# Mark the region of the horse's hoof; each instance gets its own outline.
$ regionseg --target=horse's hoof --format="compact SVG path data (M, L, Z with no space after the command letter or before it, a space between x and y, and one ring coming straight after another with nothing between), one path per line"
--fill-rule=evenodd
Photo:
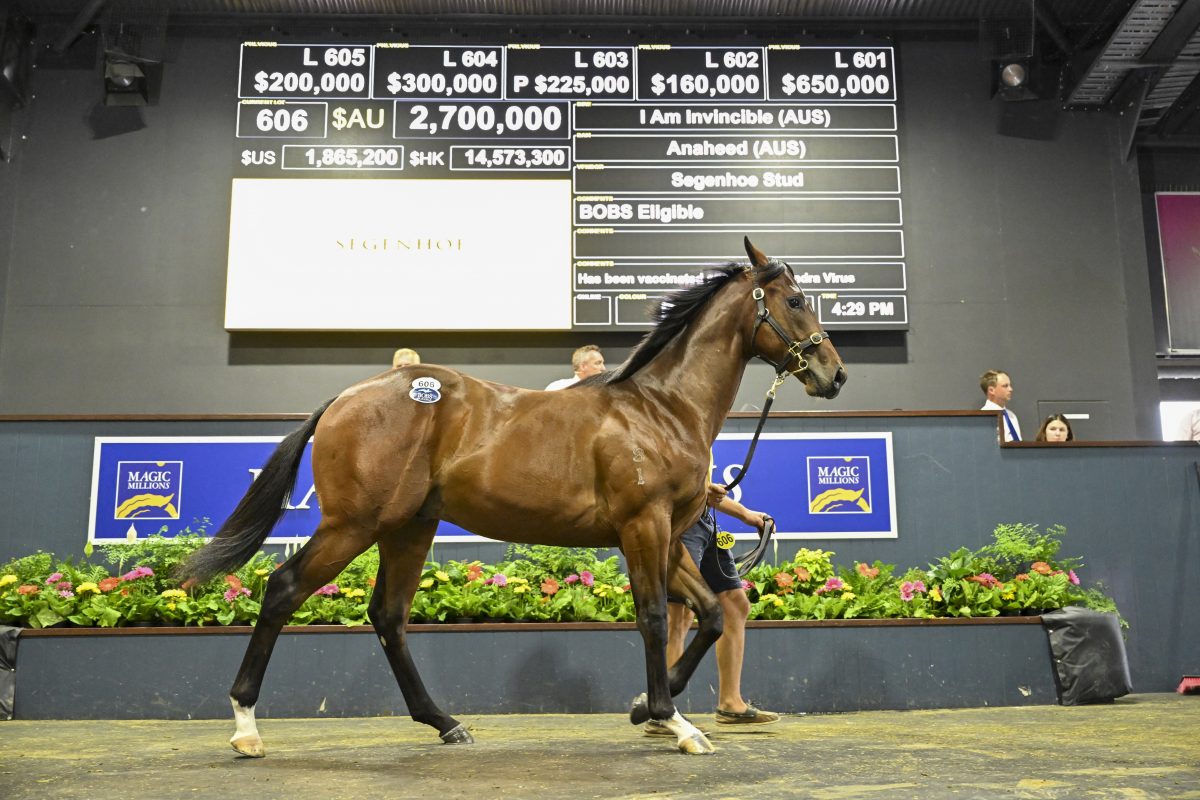
M697 733L678 742L678 748L683 753L697 755L714 753L715 749L708 740L702 733Z
M243 755L254 758L261 758L265 757L265 750L261 738L256 735L231 739L230 744L235 750Z
M475 740L468 730L461 724L441 735L442 741L446 744L472 744Z
M643 693L633 699L630 711L630 719L632 724L639 725L647 722L650 718L650 712L648 706L647 693Z

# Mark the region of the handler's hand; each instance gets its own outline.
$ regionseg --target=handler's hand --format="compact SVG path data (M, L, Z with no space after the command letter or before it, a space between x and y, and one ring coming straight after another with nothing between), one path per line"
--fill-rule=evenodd
M767 520L772 518L770 516L762 512L754 511L748 511L748 517L743 521L761 531L764 529Z
M726 496L727 490L724 485L709 482L707 489L707 504L711 507L717 507Z

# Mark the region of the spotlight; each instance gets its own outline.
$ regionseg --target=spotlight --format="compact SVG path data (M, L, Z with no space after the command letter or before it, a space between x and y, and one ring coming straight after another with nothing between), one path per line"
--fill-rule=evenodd
M1038 99L1039 94L1034 85L1034 68L1029 60L1014 60L1003 62L995 62L994 83L994 93L1001 99L1007 101L1025 101Z
M1000 80L1003 85L1011 89L1015 89L1024 85L1027 81L1027 72L1024 65L1019 63L1011 63L1002 67L1000 73Z
M140 65L131 61L120 60L106 56L104 75L104 87L105 91L104 104L111 106L144 106L149 104L149 91L146 73Z

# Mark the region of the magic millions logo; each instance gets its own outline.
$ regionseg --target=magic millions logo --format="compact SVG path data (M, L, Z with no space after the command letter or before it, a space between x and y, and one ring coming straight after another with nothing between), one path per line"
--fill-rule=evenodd
M807 458L809 511L814 514L871 513L871 506L869 457L863 456L846 456L822 457L814 456Z
M183 461L119 461L117 465L117 480L114 519L179 519Z

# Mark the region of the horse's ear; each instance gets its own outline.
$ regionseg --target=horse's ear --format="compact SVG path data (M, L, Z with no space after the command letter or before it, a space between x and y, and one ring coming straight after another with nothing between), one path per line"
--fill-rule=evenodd
M745 249L753 266L757 268L765 267L768 263L769 259L751 243L747 235L744 240Z

